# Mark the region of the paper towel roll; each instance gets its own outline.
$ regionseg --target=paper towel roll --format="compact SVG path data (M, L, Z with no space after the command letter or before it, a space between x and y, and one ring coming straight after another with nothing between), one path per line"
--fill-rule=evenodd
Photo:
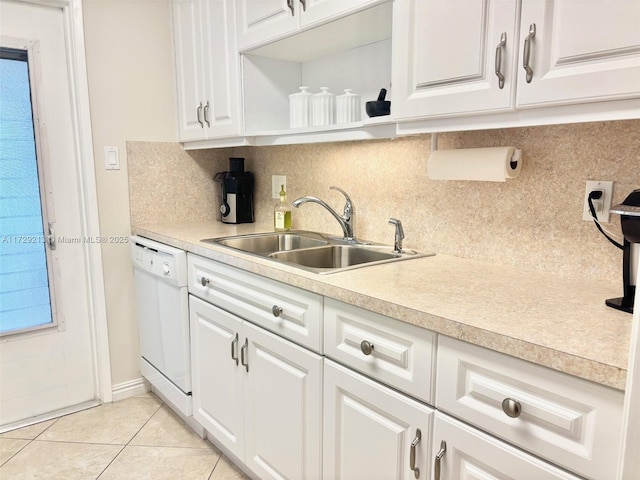
M445 150L436 150L431 152L427 167L428 177L437 180L466 180L504 182L508 179L514 178L518 176L522 167L521 151L513 147L491 147L484 148Z

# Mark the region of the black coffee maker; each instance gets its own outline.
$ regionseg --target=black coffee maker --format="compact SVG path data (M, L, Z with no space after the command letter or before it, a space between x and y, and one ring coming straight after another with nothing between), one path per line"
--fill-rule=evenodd
M621 227L624 238L623 249L623 297L615 298L606 300L606 305L610 307L630 313L633 313L634 307L634 302L637 280L636 275L640 258L640 188L630 193L622 204L612 207L610 211L621 215Z
M234 157L229 159L230 163L230 171L217 173L214 178L221 183L222 195L220 207L221 217L221 222L231 224L254 223L253 195L254 185L254 178L252 172L244 172L244 158L236 158Z

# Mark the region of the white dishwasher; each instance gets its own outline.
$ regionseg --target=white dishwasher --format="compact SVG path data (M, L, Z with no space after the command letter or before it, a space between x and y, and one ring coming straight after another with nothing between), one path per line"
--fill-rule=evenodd
M130 240L134 270L141 359L140 365L142 376L152 384L154 390L163 396L187 417L192 415L190 343L189 325L186 252L139 236L132 236Z

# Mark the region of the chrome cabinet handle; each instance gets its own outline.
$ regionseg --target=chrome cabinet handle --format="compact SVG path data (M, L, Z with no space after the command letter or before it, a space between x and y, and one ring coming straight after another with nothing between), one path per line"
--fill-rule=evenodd
M444 455L446 451L446 443L443 439L441 442L440 449L435 457L434 464L434 476L433 480L440 480L441 464L441 460Z
M200 282L203 287L206 287L210 282L210 281L207 277L203 276L202 275Z
M246 340L241 348L241 364L246 368L246 372L250 371L249 370L248 357L248 339L244 339Z
M421 441L421 430L417 428L416 432L416 436L411 444L410 451L410 468L414 473L416 479L419 478L420 472L419 468L416 465L416 450L417 446Z
M503 32L501 35L500 41L496 48L495 59L495 73L499 80L499 89L503 89L505 81L505 78L502 72L502 55L503 49L506 44L506 32Z
M209 113L210 103L208 100L206 104L204 107L204 120L206 123L208 128L209 126L210 128Z
M283 312L283 308L277 305L273 305L272 309L272 313L275 317L279 317Z
M299 0L302 5L303 9L303 12L306 12L306 0Z
M529 83L532 81L533 71L530 65L531 45L531 40L535 37L536 33L536 24L532 23L530 26L528 35L525 39L524 45L523 58L523 67L526 72L526 82Z
M516 418L520 416L522 409L520 402L511 398L505 398L502 402L502 409L506 415L512 418Z
M201 126L201 128L204 128L204 124L202 120L202 114L203 106L201 101L200 104L197 109L197 120L198 122Z
M365 340L361 342L360 347L363 354L368 356L369 355L373 352L374 348L374 344Z
M295 13L294 10L293 0L287 0L287 5L288 7L291 11L292 16L294 16Z
M234 360L236 364L237 367L239 363L239 359L236 352L236 348L239 340L239 335L237 332L231 344L231 356L232 360Z

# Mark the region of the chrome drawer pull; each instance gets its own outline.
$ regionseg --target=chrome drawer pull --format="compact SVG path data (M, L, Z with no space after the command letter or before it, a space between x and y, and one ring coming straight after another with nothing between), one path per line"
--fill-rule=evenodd
M206 287L210 282L210 281L207 277L203 276L200 281L201 285L204 287Z
M533 22L530 26L528 35L526 36L524 44L523 61L523 67L526 72L526 82L531 83L533 75L533 71L530 65L531 45L531 40L535 37L536 33L536 24Z
M241 348L241 364L246 367L246 372L250 371L249 370L248 357L248 339L245 339L245 342Z
M287 0L287 5L291 12L291 14L293 17L295 13L294 10L293 0Z
M435 457L434 466L434 480L440 480L441 464L441 460L444 455L445 455L446 449L446 443L443 439L441 442L440 449L436 455Z
M210 127L209 114L210 103L208 100L206 104L204 107L204 120L206 123L208 127Z
M201 101L199 105L197 108L197 120L201 127L202 128L204 128L204 124L202 120L202 115L203 105Z
M365 340L361 342L360 347L363 354L368 356L369 355L373 352L374 348L374 344Z
M420 471L418 467L416 467L416 446L420 443L421 439L421 430L416 428L416 436L411 444L410 453L410 468L414 473L416 479L419 478Z
M238 355L237 357L236 349L239 339L239 335L240 334L236 333L235 337L231 343L231 357L233 361L234 359L237 367L239 363Z
M505 79L504 75L502 72L502 54L503 48L506 44L506 31L501 34L500 42L496 48L495 57L495 73L498 78L499 82L499 89L504 89Z
M306 5L307 7L306 2L308 0L299 0L302 5L303 9L303 12L306 12Z
M505 414L512 418L516 418L520 416L522 409L520 402L511 398L505 398L502 402L502 408Z
M272 308L272 312L275 317L279 317L283 312L283 308L277 305L274 305Z

